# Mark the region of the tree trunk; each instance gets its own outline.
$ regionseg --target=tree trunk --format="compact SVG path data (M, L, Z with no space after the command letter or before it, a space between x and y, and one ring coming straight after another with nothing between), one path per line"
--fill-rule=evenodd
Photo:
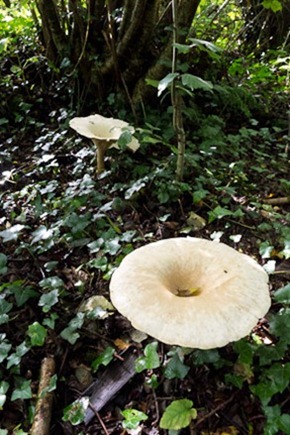
M170 70L172 39L172 31L167 29L172 23L169 0L87 0L86 3L80 0L37 0L37 6L41 16L44 41L48 58L59 66L65 56L71 62L71 71L67 74L77 80L80 94L85 95L92 101L96 101L96 106L107 98L110 93L114 93L126 103L146 98L152 90L145 82L147 77L159 80ZM200 0L178 0L178 25L182 32L179 36L180 42L185 41Z

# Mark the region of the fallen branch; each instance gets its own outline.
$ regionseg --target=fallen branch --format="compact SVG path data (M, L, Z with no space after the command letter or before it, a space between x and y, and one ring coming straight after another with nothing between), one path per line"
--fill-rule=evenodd
M290 202L290 198L289 196L287 197L282 197L267 199L263 200L264 205L265 204L272 205L280 205L289 204Z
M125 384L136 374L135 367L135 361L137 357L134 353L130 353L126 356L124 355L124 361L116 361L109 366L100 379L96 380L88 389L83 392L83 396L90 396L90 405L86 413L85 424L88 424L92 419L105 405L108 401L112 399Z
M30 435L50 435L50 425L51 415L53 396L53 392L45 392L45 389L49 387L51 378L55 372L55 362L53 357L47 357L42 360L40 374L40 378L38 390L38 397L33 423L30 431Z

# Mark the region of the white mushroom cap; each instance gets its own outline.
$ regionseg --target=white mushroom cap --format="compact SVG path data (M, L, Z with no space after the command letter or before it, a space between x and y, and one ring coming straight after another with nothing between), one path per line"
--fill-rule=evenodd
M124 121L117 119L104 117L98 114L85 117L76 117L72 119L69 123L70 127L76 131L83 136L91 139L95 142L99 141L103 142L104 141L110 142L110 147L119 147L117 143L118 140L125 129L129 130L133 135L134 131L134 128ZM140 145L136 138L132 138L131 142L127 146L134 151L138 149Z
M268 285L268 276L262 267L250 257L240 253L225 244L196 238L188 238L169 239L154 242L137 249L125 257L111 278L110 287L111 301L118 311L130 320L134 327L165 343L194 348L205 349L220 347L237 340L249 334L260 318L266 314L271 304Z

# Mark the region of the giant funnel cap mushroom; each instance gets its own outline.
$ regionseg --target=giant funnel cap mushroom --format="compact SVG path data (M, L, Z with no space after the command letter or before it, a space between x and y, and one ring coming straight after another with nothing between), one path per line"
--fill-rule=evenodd
M271 304L268 285L268 274L251 257L240 253L225 244L196 238L188 238L170 239L154 242L137 249L125 257L112 276L110 284L111 301L118 311L130 320L134 327L165 343L194 348L205 349L220 347L248 335L257 323L268 311Z
M107 149L112 147L119 148L118 141L124 132L129 131L132 135L134 132L134 128L130 126L127 122L117 119L104 117L98 114L94 115L91 115L87 117L74 117L69 123L70 127L83 136L92 139L97 148L97 173L99 174L105 170L104 162L104 157ZM136 138L132 137L130 142L127 145L131 150L136 151L140 145Z

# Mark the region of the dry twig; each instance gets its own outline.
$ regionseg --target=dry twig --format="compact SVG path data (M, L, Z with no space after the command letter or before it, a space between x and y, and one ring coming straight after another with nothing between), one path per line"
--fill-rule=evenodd
M53 392L45 392L45 389L49 386L51 378L55 372L55 361L53 357L46 357L42 361L40 373L40 380L38 390L38 398L36 406L35 414L33 423L31 428L30 435L50 435L50 425L53 396Z

